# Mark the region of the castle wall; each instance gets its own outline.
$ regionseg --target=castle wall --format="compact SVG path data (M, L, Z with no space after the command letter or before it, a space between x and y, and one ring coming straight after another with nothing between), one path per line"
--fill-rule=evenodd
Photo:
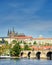
M4 38L5 41L8 41L9 45L14 39L15 38Z

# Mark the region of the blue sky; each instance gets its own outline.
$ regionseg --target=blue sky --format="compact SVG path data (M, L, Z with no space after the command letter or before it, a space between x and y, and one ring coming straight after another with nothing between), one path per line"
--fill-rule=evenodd
M7 33L8 29L12 29L14 27L16 32L23 33L27 35L29 35L34 37L38 37L39 35L43 35L43 37L52 37L52 0L0 0L0 36L7 36Z

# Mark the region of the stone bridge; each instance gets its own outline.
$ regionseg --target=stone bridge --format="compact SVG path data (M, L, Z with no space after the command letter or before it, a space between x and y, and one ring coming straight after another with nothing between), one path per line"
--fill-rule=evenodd
M52 57L52 49L48 49L50 50L36 50L30 51L32 50L25 51L21 51L20 55L22 58L27 57L25 58L30 58L43 59L50 59L51 61Z

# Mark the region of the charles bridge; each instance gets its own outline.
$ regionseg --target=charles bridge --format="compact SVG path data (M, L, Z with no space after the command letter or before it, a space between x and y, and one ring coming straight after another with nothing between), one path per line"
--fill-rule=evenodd
M41 50L34 50L30 51L32 50L25 51L21 51L20 55L21 55L22 58L29 58L42 59L48 59L52 60L52 49L48 49L44 50L45 49Z

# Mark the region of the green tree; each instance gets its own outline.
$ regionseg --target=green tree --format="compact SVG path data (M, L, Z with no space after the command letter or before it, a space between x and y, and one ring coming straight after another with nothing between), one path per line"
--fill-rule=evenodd
M27 44L24 40L23 43L25 46Z
M29 46L28 45L24 45L24 50L30 50Z
M20 52L21 52L21 48L19 44L20 43L16 43L12 49L10 50L10 54L13 56L19 56Z
M0 56L2 53L2 47L0 47Z
M29 46L31 46L32 45L30 41Z
M0 48L0 55L5 54L11 53L9 52L10 46L8 43L9 42L4 40L4 44L2 44L2 46Z
M2 40L0 40L0 45L2 42Z
M4 43L8 44L8 41L4 41Z
M36 45L37 44L35 40L33 44L34 45Z
M13 39L12 44L16 44L17 42L18 41L14 40Z

